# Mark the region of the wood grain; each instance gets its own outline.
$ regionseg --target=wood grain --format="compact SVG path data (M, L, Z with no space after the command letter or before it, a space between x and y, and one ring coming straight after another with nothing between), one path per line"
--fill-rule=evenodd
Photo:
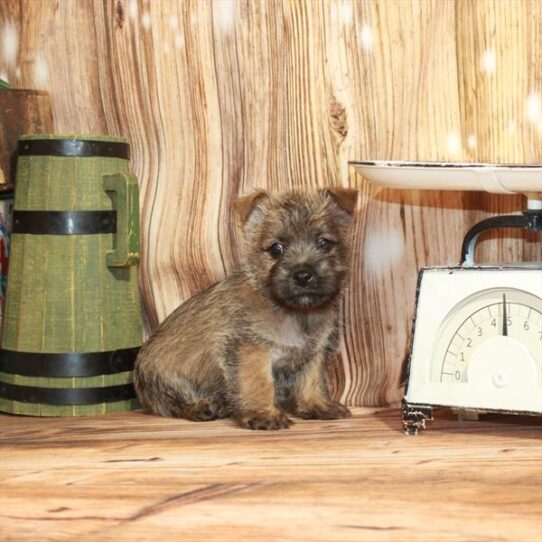
M200 541L286 540L297 541L466 541L538 542L542 535L542 456L540 446L542 430L537 419L491 416L480 422L459 422L449 414L439 412L430 427L417 437L404 436L398 410L378 411L355 409L353 418L334 422L299 421L288 431L253 432L239 429L229 420L204 423L171 420L137 413L85 419L38 419L1 416L0 519L2 541L50 541L71 540L94 541L181 540Z
M143 259L139 271L148 331L180 303L236 267L238 232L233 226L232 199L259 187L275 190L341 185L360 189L360 207L354 233L353 272L343 309L345 324L339 364L332 370L334 395L352 404L377 405L398 401L402 394L398 379L410 332L418 267L458 263L461 238L472 223L497 212L520 211L522 198L475 193L409 192L376 189L350 169L348 159L462 160L529 163L542 162L542 120L536 116L536 99L542 92L541 3L536 0L414 0L294 0L246 1L102 0L56 1L6 0L0 6L0 18L16 28L20 39L17 59L3 67L12 84L49 90L58 131L78 133L86 131L128 136L132 145L132 168L140 180ZM510 239L502 234L483 240L478 255L481 261L542 260L539 237L512 234Z

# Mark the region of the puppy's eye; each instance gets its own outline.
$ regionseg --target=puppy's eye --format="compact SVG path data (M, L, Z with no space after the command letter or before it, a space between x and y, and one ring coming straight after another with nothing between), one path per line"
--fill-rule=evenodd
M323 237L320 237L317 242L317 244L318 248L326 252L329 252L333 247L335 243L335 242Z
M268 252L273 258L277 258L281 256L283 254L284 250L284 246L280 243L276 242L269 247Z

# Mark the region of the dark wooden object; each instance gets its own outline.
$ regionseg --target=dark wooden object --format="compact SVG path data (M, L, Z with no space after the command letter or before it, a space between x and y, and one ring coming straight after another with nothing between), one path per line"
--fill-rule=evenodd
M11 190L15 179L15 153L18 140L22 134L37 133L53 133L53 120L48 93L44 91L21 89L1 89L0 94L0 191Z

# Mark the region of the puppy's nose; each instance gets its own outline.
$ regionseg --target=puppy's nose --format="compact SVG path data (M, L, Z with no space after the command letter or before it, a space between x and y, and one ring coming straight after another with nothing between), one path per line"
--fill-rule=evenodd
M297 285L304 287L312 280L313 276L312 272L308 269L301 269L294 272L293 277Z

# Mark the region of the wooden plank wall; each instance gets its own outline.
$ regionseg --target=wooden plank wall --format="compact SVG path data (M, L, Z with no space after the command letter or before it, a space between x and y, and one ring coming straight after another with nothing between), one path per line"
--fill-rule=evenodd
M360 213L356 221L352 279L344 303L345 328L340 358L332 378L336 395L352 404L379 405L400 400L399 375L410 332L418 267L457 263L462 235L472 223L490 214L521 210L522 198L478 193L410 192L376 189L347 167L348 159L459 160L542 163L542 3L538 0L430 0L424 1L366 0L3 0L0 4L2 51L0 74L17 87L33 87L50 91L57 132L126 134L132 142L132 168L140 180L143 254L140 276L148 329L153 327L181 301L219 279L236 265L238 232L233 225L231 199L260 186L275 190L339 185L360 189ZM500 237L482 243L480 258L490 261L542 258L540 247L532 235L524 242L516 235L511 241Z

